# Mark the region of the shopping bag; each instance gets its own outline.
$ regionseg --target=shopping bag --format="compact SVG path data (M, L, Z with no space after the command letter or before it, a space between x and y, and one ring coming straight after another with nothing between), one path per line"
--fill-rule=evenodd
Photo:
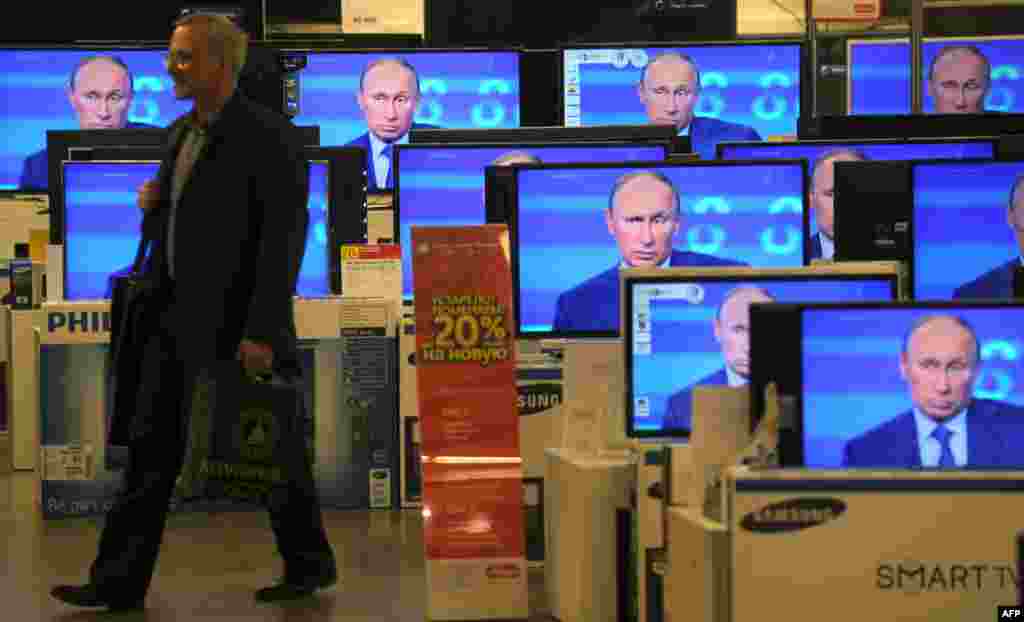
M266 380L255 380L246 375L240 364L232 362L201 372L196 381L189 409L185 457L176 492L182 501L229 499L246 502L266 503L293 482L300 482L308 470L305 466L306 450L302 428L303 406L301 393L295 381L277 377Z

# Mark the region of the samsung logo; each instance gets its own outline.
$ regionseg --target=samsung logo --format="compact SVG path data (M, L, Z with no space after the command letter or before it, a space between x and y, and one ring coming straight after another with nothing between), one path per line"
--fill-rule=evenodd
M69 333L95 333L111 331L111 319L109 311L85 311L75 312L49 312L47 316L48 333L64 332Z
M534 415L552 409L560 405L562 398L562 385L558 383L539 383L518 386L518 408L520 416Z
M776 503L745 515L741 522L742 529L758 533L772 533L796 531L820 525L838 518L846 509L845 503L837 499L829 498L797 498Z

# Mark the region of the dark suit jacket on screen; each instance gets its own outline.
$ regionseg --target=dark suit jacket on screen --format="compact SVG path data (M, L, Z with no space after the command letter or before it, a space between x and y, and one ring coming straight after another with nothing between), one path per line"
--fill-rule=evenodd
M47 149L45 148L30 155L24 160L22 171L19 182L19 189L26 190L48 190L48 167L49 165ZM128 123L126 128L152 128L156 126L140 123Z
M716 147L719 142L730 141L761 141L762 137L752 128L748 126L724 121L709 117L695 117L691 121L689 131L693 151L699 155L701 159L712 160L716 158Z
M728 384L728 376L726 370L723 368L710 375L675 393L669 398L663 423L663 427L666 431L671 430L692 430L692 416L691 409L693 388L697 386L724 386Z
M1012 298L1013 292L1013 276L1015 268L1020 264L1020 258L1014 258L1006 263L991 270L971 281L957 288L953 294L953 299L1005 299Z
M968 409L966 416L968 436L967 467L972 468L1010 468L1024 465L1024 408L998 401L974 399ZM921 468L921 464L916 425L912 411L907 411L849 441L844 450L843 466L852 467L889 468Z
M816 233L810 237L809 242L810 252L808 260L821 259L823 255L823 250L820 237L821 233Z
M560 295L557 300L554 322L554 331L599 331L618 330L619 322L619 264L589 279ZM741 266L745 263L694 252L673 250L670 260L670 267L727 266Z
M377 181L373 158L372 148L369 136L369 130L345 145L364 148L366 154L365 159L367 171L368 189L369 192L376 192L391 189L384 182L388 180ZM426 124L413 123L411 129L438 129L438 126ZM394 164L392 163L391 173L393 178L393 170Z

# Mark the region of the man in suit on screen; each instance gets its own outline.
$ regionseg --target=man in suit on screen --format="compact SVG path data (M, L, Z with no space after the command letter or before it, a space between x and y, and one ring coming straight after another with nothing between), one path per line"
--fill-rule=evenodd
M1012 468L1024 465L1024 408L1003 402L973 398L974 386L980 371L980 345L974 329L963 319L952 315L930 315L918 319L904 338L900 361L900 373L908 387L912 405L911 409L849 441L844 450L843 466L879 468Z
M697 117L694 112L700 97L701 85L699 68L690 56L676 52L667 52L658 55L643 68L637 88L638 95L644 106L649 123L656 125L674 125L679 135L690 136L693 150L703 159L714 159L717 143L724 141L758 141L763 140L757 131L748 126L724 121L710 117Z
M365 118L368 130L347 145L365 148L367 157L368 191L373 192L393 189L393 179L394 145L409 143L408 131L414 128L436 128L432 125L414 123L413 118L420 100L420 86L418 74L410 63L400 58L380 58L369 63L361 74L357 102Z
M991 67L987 57L974 45L948 45L940 50L930 65L928 73L928 86L929 92L935 103L935 113L950 114L985 113L984 104L991 85L990 73Z
M692 426L691 406L693 386L747 386L750 378L750 328L749 313L751 303L775 302L775 298L765 290L759 287L746 285L734 288L727 293L718 307L712 322L714 336L720 347L725 366L710 375L675 393L669 398L663 425L664 430L690 430Z
M76 65L68 79L67 96L76 117L80 129L111 129L155 127L149 125L127 121L133 96L133 81L131 73L123 60L115 56L98 55L85 58ZM24 190L48 190L48 152L45 148L27 157L23 164L19 187Z
M1024 250L1014 258L984 273L973 280L955 289L953 295L954 299L1007 299L1013 297L1013 283L1015 270L1024 266ZM1021 188L1024 184L1024 173L1015 179L1010 192L1007 211L1007 223L1017 240L1018 249L1024 249L1024 193Z
M747 264L700 253L673 249L672 242L682 223L680 196L673 184L664 174L656 171L635 171L623 175L613 184L605 214L605 222L608 230L615 240L621 255L619 263L561 294L557 299L554 326L555 331L601 331L616 330L619 324L619 269L633 267L659 267L734 266Z
M838 161L865 161L869 159L857 149L839 148L822 153L813 163L811 173L811 182L808 189L810 197L809 202L813 210L818 231L809 238L809 258L832 260L834 256L834 164Z

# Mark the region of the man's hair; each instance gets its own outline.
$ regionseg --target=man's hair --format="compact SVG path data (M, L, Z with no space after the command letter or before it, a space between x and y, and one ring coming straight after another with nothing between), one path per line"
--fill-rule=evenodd
M644 84L646 77L647 70L650 66L659 61L665 59L675 59L687 63L694 71L696 79L697 90L699 91L701 87L701 79L699 67L693 58L687 54L674 51L660 53L657 55L644 66L641 70L640 83Z
M608 208L608 212L613 212L615 198L619 191L626 185L636 179L647 177L651 178L664 184L670 188L673 196L675 209L675 217L678 218L681 214L681 202L679 194L671 180L662 173L658 171L650 170L633 171L620 176L615 182L609 195Z
M80 70L86 66L95 62L108 62L122 69L126 74L128 78L129 88L129 93L133 93L133 77L131 72L126 63L120 57L111 55L94 55L82 59L74 67L69 76L68 84L71 91L75 90L76 81Z
M982 61L986 83L990 83L991 66L989 61L982 51L974 45L956 44L943 47L932 60L930 64L927 76L929 81L933 79L936 66L941 59L947 56L958 53L964 53L973 55Z
M1015 201L1017 194L1022 186L1024 186L1024 173L1020 173L1015 179L1011 187L1009 198L1009 209L1013 210L1015 205Z
M222 15L208 13L197 12L182 17L175 21L174 27L203 25L207 43L210 50L220 58L231 63L233 79L237 83L245 64L248 50L248 35L230 19Z
M543 164L542 160L536 156L525 151L510 151L499 156L491 162L491 165L498 166L504 166L515 163Z
M813 190L815 184L814 180L817 172L821 166L830 161L842 157L847 157L859 161L866 161L870 159L861 150L848 147L841 147L829 150L819 155L813 162L810 172L811 181L810 186Z
M747 292L758 293L772 301L776 301L775 297L762 287L754 285L740 285L733 288L726 293L716 310L715 319L721 322L721 315L724 308L728 302L741 293Z
M980 343L975 330L964 318L958 316L946 314L931 314L920 317L916 320L905 334L902 341L902 347L901 351L903 355L908 355L909 343L915 333L920 329L937 320L943 319L951 321L969 333L975 344L975 365L981 360L980 351Z
M372 61L365 66L359 77L359 90L363 93L365 80L368 73L374 68L380 65L387 64L396 64L412 73L416 87L417 95L420 95L420 81L418 73L413 65L403 58L399 57L382 57Z

